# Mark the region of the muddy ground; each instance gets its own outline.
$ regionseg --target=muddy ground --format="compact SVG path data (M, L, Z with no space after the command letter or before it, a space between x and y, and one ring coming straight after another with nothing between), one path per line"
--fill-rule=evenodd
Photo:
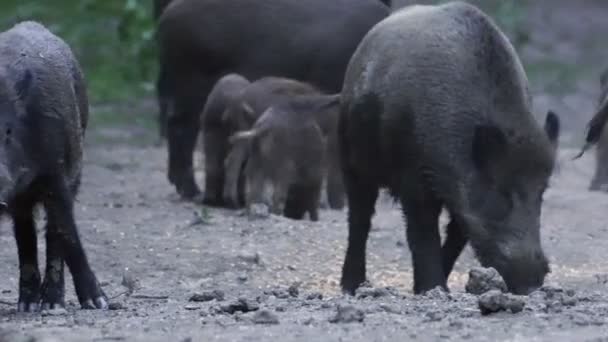
M166 180L166 150L154 144L154 133L149 126L107 122L107 107L94 108L81 193L76 206L78 224L89 258L114 307L108 311L80 311L69 277L67 311L41 314L16 314L18 276L17 255L10 222L1 222L0 232L0 341L269 341L400 341L405 340L608 341L608 225L605 217L608 195L586 191L594 166L593 152L573 162L585 123L595 107L599 72L608 62L608 53L597 44L599 35L608 30L608 4L600 1L562 1L531 7L526 24L530 29L530 43L520 49L529 73L546 77L530 77L540 120L548 107L558 111L565 125L559 167L545 196L542 223L542 242L553 267L547 282L551 287L525 298L526 306L521 313L504 312L482 317L477 305L477 297L464 293L468 270L477 264L468 248L459 261L449 281L451 295L434 292L426 296L411 295L412 270L400 210L386 195L378 202L368 249L368 275L373 287L356 297L342 297L338 285L347 237L345 212L322 210L320 222L294 221L279 217L251 219L239 211L209 209L180 201ZM578 67L573 74L557 72L556 62L563 67ZM196 293L202 301L204 293L216 299L200 302L188 301ZM120 107L115 113L134 113L143 111ZM155 108L150 104L142 110L148 115Z

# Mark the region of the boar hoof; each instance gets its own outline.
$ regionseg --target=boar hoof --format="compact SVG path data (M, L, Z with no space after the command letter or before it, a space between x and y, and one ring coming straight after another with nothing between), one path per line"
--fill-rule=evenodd
M52 284L48 283L44 283L42 289L42 303L41 310L50 310L57 309L65 307L64 294L64 285L61 283L54 283Z
M39 311L39 303L37 302L19 302L18 305L17 311L20 312L35 312Z
M82 309L108 309L108 299L96 279L93 278L93 281L89 282L89 284L80 284L80 286L76 286L77 290L77 293Z

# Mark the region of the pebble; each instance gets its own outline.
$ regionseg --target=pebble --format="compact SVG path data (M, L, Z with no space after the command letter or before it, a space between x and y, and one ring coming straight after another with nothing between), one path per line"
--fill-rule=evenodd
M249 300L245 298L240 298L235 301L229 304L220 307L220 310L225 313L232 314L239 312L245 313L258 310L259 306L257 302Z
M212 290L214 291L209 291L203 292L199 294L197 293L191 296L189 300L189 301L194 302L206 302L214 300L219 301L223 301L225 298L225 294L223 291L219 290Z
M351 305L338 305L336 315L330 318L329 321L331 323L348 323L363 322L365 317L365 313L361 310Z
M268 325L273 324L279 324L279 320L277 315L270 311L265 309L257 311L256 311L252 318L252 321L256 324L264 324Z
M491 290L481 295L478 300L478 305L482 315L486 315L501 311L510 311L513 313L518 313L522 311L525 305L525 301L520 297L508 293L504 293L499 290Z
M480 295L489 291L496 290L503 292L507 292L507 286L500 274L493 268L474 267L469 272L469 278L465 286L466 292L471 294Z

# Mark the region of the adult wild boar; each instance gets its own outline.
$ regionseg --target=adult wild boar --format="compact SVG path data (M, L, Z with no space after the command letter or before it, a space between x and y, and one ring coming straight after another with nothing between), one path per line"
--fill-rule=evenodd
M236 72L251 80L270 75L286 77L310 83L327 93L340 92L347 63L362 38L371 27L389 14L389 7L377 0L265 0L262 5L259 0L182 0L169 5L161 16L157 32L160 44L160 75L164 75L172 109L168 121L168 178L183 198L198 199L200 192L194 178L192 158L197 135L197 117L203 108L208 94L217 80L227 73Z
M36 22L24 22L0 34L0 133L1 137L0 158L0 192L1 212L12 217L18 250L20 273L18 311L36 311L41 303L43 308L56 308L64 305L64 261L71 271L77 296L83 308L107 308L107 300L88 262L78 234L73 211L74 199L78 191L81 176L83 152L83 141L88 118L88 102L85 83L79 66L70 49L63 41ZM44 280L42 284L38 266L36 227L33 214L38 203L44 207L47 219L46 230L46 267Z
M601 92L597 111L588 126L589 128L586 138L586 144L579 157L590 147L597 144L596 159L596 167L594 175L590 184L589 189L593 191L608 191L608 133L606 132L605 125L608 118L608 68L601 75L600 80Z
M233 144L246 143L249 150L245 171L247 192L247 205L263 203L265 187L269 182L272 186L271 212L281 214L294 219L302 219L307 211L311 220L317 221L319 201L324 172L325 139L317 120L317 112L324 112L328 108L337 106L339 96L324 97L303 95L283 101L268 108L253 126L251 130L238 132L230 139Z
M341 284L344 291L353 292L366 278L365 249L379 188L387 188L400 201L407 224L407 237L413 260L414 292L420 293L439 286L447 289L447 279L457 258L466 244L470 242L481 264L498 270L513 293L528 293L542 284L549 267L540 242L540 221L542 197L553 168L559 127L558 118L551 112L547 117L544 131L533 118L527 78L516 52L506 37L489 17L473 6L462 2L452 2L443 5L407 7L395 13L374 27L362 41L348 66L342 96L339 135L348 204L349 237ZM449 212L451 220L447 227L447 237L442 247L437 222L443 207Z

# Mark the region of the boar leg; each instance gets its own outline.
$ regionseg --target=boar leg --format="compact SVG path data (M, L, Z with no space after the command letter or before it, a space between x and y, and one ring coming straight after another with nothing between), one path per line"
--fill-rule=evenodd
M344 186L342 178L342 171L339 162L339 158L335 149L331 149L327 152L329 153L328 160L329 164L327 168L327 198L329 206L332 209L341 210L344 206Z
M79 237L73 211L73 197L66 184L63 176L56 176L50 183L49 194L45 202L45 206L49 223L47 232L55 242L46 248L55 248L60 247L61 249L57 251L50 251L49 254L53 256L61 254L67 265L72 275L77 296L83 309L107 309L108 301L106 296L103 292L96 277L91 269Z
M315 222L319 220L319 216L318 212L322 186L322 181L317 184L312 185L308 187L305 193L307 198L306 197L307 210L310 216L310 220Z
M199 75L192 75L188 78L193 80L188 84L180 84L180 91L173 91L181 95L172 98L173 109L168 119L167 134L168 142L169 164L168 168L169 172L168 179L175 186L178 193L183 199L198 201L201 194L194 177L193 162L193 154L199 130L199 117L198 115L203 108L206 97L199 94L208 94L212 84L207 82L196 82L193 79Z
M265 188L266 180L263 170L257 162L257 158L249 158L247 162L246 169L246 198L247 206L250 207L254 204L260 204L265 203L264 198L264 192Z
M40 276L37 257L37 244L36 229L33 214L34 203L30 201L17 201L15 208L15 213L13 214L14 230L18 250L20 274L19 283L19 289L18 312L30 312L37 311L39 307L40 295L40 285L41 281Z
M275 175L273 182L273 186L272 205L271 212L276 215L283 215L288 195L289 185L289 180L284 173L283 175Z
M354 294L355 290L366 280L366 244L371 226L371 220L375 209L375 205L378 195L378 186L375 184L370 184L350 175L345 181L348 204L348 224L349 230L347 251L342 271L341 286L344 292Z
M204 131L203 139L204 141L203 146L205 157L204 161L205 165L205 184L203 204L211 206L223 206L225 203L222 194L222 189L224 188L225 176L224 159L226 158L227 142L226 133L219 129Z
M441 250L442 258L442 264L445 277L447 281L457 259L467 244L468 239L458 223L453 218L446 227L447 235Z
M441 207L441 203L428 197L421 189L417 189L416 193L420 195L411 198L407 198L403 195L401 199L402 208L407 221L407 240L411 251L414 271L414 294L420 294L439 286L447 290L446 279L442 268L441 247L441 240L438 228L438 223Z
M42 285L42 309L53 309L65 306L65 299L64 262L62 252L62 244L61 237L58 233L58 229L56 229L56 222L48 221L46 229L46 249L47 257L44 281Z
M244 146L236 145L229 152L225 162L226 180L224 187L223 194L225 202L230 206L234 208L239 207L240 199L240 187L243 185L238 183L243 181L241 175L246 156L247 148Z

